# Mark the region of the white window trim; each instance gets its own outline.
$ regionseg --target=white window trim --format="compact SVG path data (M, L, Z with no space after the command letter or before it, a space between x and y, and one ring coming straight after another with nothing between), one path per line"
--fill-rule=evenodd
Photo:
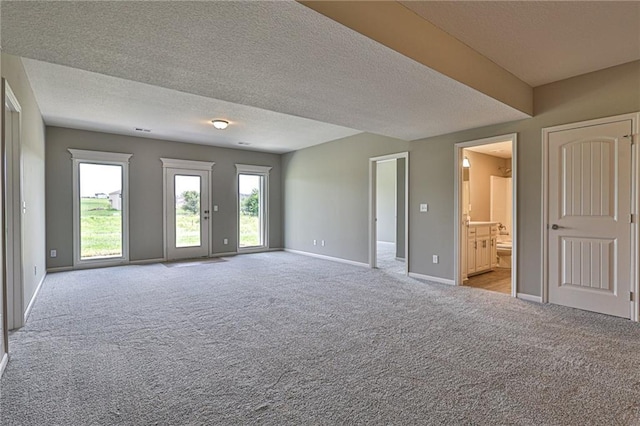
M72 156L73 168L73 253L73 267L76 269L125 264L129 263L129 172L128 168L130 159L133 154L96 151L73 149L68 149ZM85 260L81 259L80 250L80 238L79 171L79 167L80 163L115 165L122 167L122 256L113 258L108 258L92 260Z
M268 166L264 166L240 164L236 164L236 207L237 211L236 215L237 223L237 253L245 253L267 251L269 248L269 177L272 167ZM257 175L263 177L262 192L262 219L263 245L244 248L240 247L239 195L239 174Z

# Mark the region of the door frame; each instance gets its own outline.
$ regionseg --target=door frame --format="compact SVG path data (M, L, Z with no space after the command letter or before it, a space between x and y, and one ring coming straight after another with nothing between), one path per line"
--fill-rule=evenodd
M215 163L211 162L165 158L160 158L163 168L163 261L169 260L168 255L168 240L167 236L168 232L168 221L167 200L168 179L169 169L177 169L199 171L206 171L208 176L207 182L208 184L208 205L206 206L209 212L208 250L207 251L209 257L213 257L213 251L212 238L213 233L212 197L212 169Z
M22 244L23 240L22 215L23 209L22 184L22 158L21 149L22 127L22 110L19 102L6 79L2 79L2 121L4 118L6 105L12 112L12 137L10 141L5 140L5 129L3 125L2 137L4 142L2 154L4 158L4 173L5 181L3 186L4 194L4 225L7 229L4 254L6 260L4 263L3 274L6 281L5 296L7 323L7 329L16 329L22 327L25 320L23 266Z
M640 112L625 114L542 128L542 173L541 256L542 269L541 278L541 294L543 303L548 303L549 281L549 266L548 257L549 191L549 135L555 132L610 123L619 121L632 120L632 132L629 136L632 142L631 151L632 164L631 169L631 212L632 216L631 267L631 289L634 301L630 301L630 320L635 321L640 321L639 298L640 290L638 280L639 275L637 255L640 239L640 229L637 224L640 207L638 181L638 173L640 161L637 145L640 128Z
M500 142L511 141L512 149L511 167L512 171L512 244L511 291L511 297L518 297L517 273L518 269L518 226L517 203L518 199L517 160L518 145L517 140L517 133L511 133L492 137L457 143L454 146L455 153L454 157L455 161L454 192L456 195L454 199L454 272L454 285L463 285L462 256L462 251L465 246L463 243L463 236L461 229L464 224L462 218L462 208L461 210L463 192L461 183L463 180L463 151L465 148L495 143Z
M405 218L404 236L405 264L405 275L409 276L409 166L409 151L369 158L369 268L376 268L377 264L377 228L376 224L377 202L377 196L376 192L377 184L377 163L383 161L395 159L405 159Z

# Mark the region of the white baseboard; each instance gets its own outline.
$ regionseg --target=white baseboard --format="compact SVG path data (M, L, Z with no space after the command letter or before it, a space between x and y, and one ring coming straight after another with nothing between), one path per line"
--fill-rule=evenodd
M519 299L532 302L541 303L542 303L542 297L540 296L535 296L522 293L517 293L516 297Z
M164 262L166 260L163 258L156 258L152 259L146 259L131 261L128 263L131 265L140 265L156 263Z
M37 297L38 296L44 281L47 275L47 273L45 273L37 286L31 299L24 313L24 320L23 325L26 324L26 323L31 311Z
M0 378L1 378L6 367L8 363L8 355L6 352L4 355L3 353L2 359L0 362Z
M334 257L313 253L304 251L289 249L284 248L284 251L292 253L321 259L336 262L357 266L369 268L369 265L365 263L350 260Z
M455 285L455 281L451 279L448 279L444 278L425 275L417 273L409 272L409 277L435 282L443 284L451 285Z

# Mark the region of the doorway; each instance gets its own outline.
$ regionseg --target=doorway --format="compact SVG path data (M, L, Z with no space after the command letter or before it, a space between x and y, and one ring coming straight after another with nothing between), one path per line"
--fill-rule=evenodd
M456 269L455 284L468 286L506 294L517 297L517 214L516 209L517 201L517 134L511 134L456 144L455 149L456 168L455 185L457 196L455 200L455 215L456 219L454 252Z
M626 318L637 319L637 304L632 303L637 290L637 233L634 217L637 211L637 189L634 185L636 178L637 153L633 146L633 135L638 133L638 113L543 129L544 164L545 168L543 194L544 205L543 256L543 301Z
M164 180L165 260L172 260L208 257L211 251L210 238L211 221L210 190L210 177L211 169L214 163L206 162L167 159L163 158Z
M369 256L371 267L380 269L390 273L408 274L408 152L370 158L370 230L369 234L370 242Z

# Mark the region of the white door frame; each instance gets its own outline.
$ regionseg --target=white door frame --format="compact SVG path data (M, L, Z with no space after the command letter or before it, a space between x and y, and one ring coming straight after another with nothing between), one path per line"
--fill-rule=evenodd
M6 283L7 329L19 329L24 323L24 298L22 244L22 216L23 206L21 172L21 154L22 118L21 107L14 93L6 80L2 78L3 101L2 112L4 121L4 109L8 107L12 114L12 139L4 142L4 151L6 163L4 188L5 192L6 234L5 254L6 258L4 273L6 277ZM5 130L3 125L3 133L1 137L5 138Z
M405 224L404 229L405 271L405 275L409 275L409 152L402 152L393 154L369 158L369 259L369 266L376 269L377 263L377 228L376 224L377 196L376 192L377 184L377 163L383 161L395 159L405 159Z
M511 297L517 297L518 293L517 278L518 260L518 239L517 190L518 186L517 181L517 133L508 134L464 142L454 144L455 154L455 161L454 192L456 195L454 199L454 217L456 218L454 228L454 281L455 285L463 285L462 258L462 250L464 249L463 238L461 227L464 225L462 217L462 187L461 183L463 180L463 149L470 147L490 144L500 142L510 141L512 145L512 156L511 160L512 178L512 248Z
M208 205L206 206L209 212L208 252L209 257L213 256L212 233L212 199L211 193L212 183L212 169L215 163L211 162L188 160L165 158L160 158L163 166L163 260L168 261L168 240L167 236L168 232L168 206L167 193L169 169L177 169L199 171L206 171L208 175Z
M269 179L271 166L266 166L243 164L235 164L236 170L235 188L236 196L236 219L237 223L236 248L236 253L251 253L268 251L270 247L269 236ZM241 174L246 175L253 175L262 177L261 200L261 216L260 218L262 230L263 244L259 246L245 247L240 247L240 206L239 179Z
M541 282L542 303L548 303L549 267L548 257L549 191L549 170L548 165L549 157L549 137L551 133L559 131L591 126L626 120L632 120L632 132L629 136L632 140L632 163L631 172L632 191L631 210L632 218L631 276L631 290L634 294L633 301L630 301L630 320L635 321L640 321L639 305L639 298L640 290L638 281L639 273L637 256L640 239L640 229L637 224L640 207L638 181L640 161L637 145L640 128L640 112L632 113L561 125L543 128L542 133L542 214L541 233L542 237L541 252L542 267Z

